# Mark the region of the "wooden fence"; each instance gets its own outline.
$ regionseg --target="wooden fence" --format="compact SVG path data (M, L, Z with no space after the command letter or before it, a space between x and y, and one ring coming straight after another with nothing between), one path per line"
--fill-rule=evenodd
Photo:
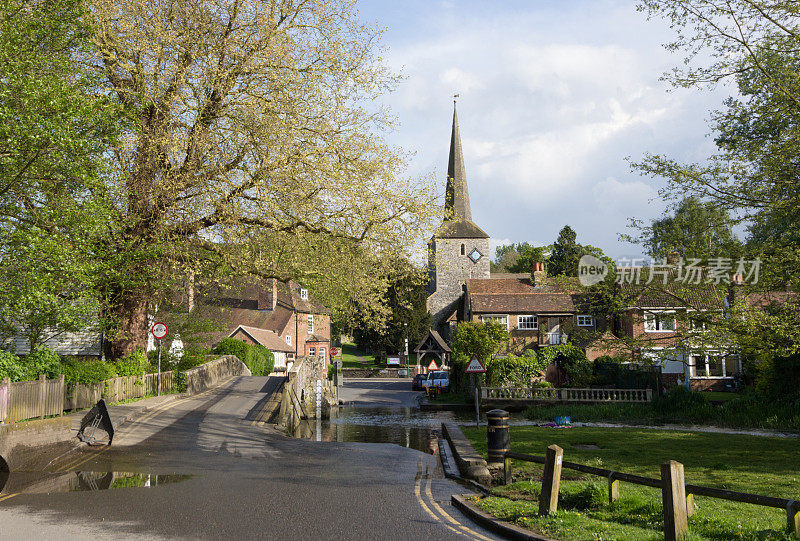
M506 485L512 481L512 459L544 464L544 470L539 507L539 514L548 514L557 510L558 495L561 469L566 468L606 478L609 486L609 502L619 499L620 481L662 489L662 501L665 523L665 539L669 540L682 538L688 531L688 516L694 515L695 511L694 499L695 495L781 509L786 512L787 530L800 539L800 499L795 500L738 492L717 488L685 484L683 465L673 460L661 465L661 478L657 479L570 462L563 460L563 449L554 444L547 448L547 456L537 456L507 451L504 456L504 478Z
M652 401L653 393L651 389L600 389L578 388L550 388L528 387L481 387L481 397L485 400L530 401L577 402L647 403Z
M87 408L93 406L101 397L110 402L118 402L129 399L141 398L149 394L155 394L158 386L158 374L147 374L142 376L126 376L112 378L94 385L76 384L70 388L65 383L63 375L53 380L47 380L43 374L38 380L11 383L7 378L0 382L0 422L11 423L29 419L61 414L63 411ZM169 392L175 390L175 380L173 371L161 372L162 383L161 392Z

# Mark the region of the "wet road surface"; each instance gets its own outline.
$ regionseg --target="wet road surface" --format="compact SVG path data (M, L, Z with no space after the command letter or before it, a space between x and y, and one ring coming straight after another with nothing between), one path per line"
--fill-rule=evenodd
M443 478L437 457L394 444L323 442L287 438L280 432L247 419L274 382L258 377L240 377L197 396L168 403L119 428L112 447L83 447L58 459L44 471L12 472L0 499L0 539L58 538L149 539L178 538L351 539L486 539L495 537L466 520L449 503L451 494L468 492L464 487ZM80 483L118 489L68 491ZM154 486L162 478L176 481Z

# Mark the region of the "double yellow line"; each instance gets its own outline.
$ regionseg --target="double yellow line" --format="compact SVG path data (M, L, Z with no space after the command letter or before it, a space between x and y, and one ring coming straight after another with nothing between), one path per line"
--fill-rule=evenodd
M418 464L418 471L415 482L414 492L417 499L421 506L431 518L454 533L483 541L493 541L492 539L472 529L458 521L436 502L433 496L431 489L432 481L429 476L423 475L423 469L422 460ZM424 485L424 497L423 494L423 481L425 481Z

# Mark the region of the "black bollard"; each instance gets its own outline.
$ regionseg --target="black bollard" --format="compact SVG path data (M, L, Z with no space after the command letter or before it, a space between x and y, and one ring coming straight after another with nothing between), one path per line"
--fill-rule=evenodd
M488 458L487 462L491 465L503 465L505 454L509 449L510 444L509 427L509 413L504 410L496 409L487 412L487 444Z

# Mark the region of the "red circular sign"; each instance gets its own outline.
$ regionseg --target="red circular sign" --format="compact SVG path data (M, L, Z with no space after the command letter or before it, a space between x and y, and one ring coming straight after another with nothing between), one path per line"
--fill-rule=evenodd
M333 357L337 356L339 353L338 348L334 347L330 348L330 355Z
M166 324L162 322L156 322L151 328L151 333L156 339L161 340L167 335L168 329Z

